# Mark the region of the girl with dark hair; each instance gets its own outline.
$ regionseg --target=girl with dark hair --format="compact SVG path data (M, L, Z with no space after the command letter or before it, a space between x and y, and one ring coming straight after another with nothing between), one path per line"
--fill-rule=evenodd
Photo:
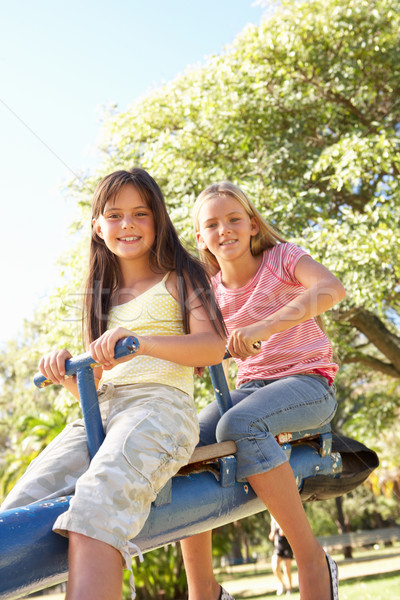
M107 176L98 185L94 195L89 270L85 293L83 326L85 345L96 363L95 377L106 438L90 464L83 420L70 424L31 465L3 503L3 510L74 493L68 510L59 516L53 526L54 531L69 537L69 577L66 599L121 600L123 563L131 569L129 543L142 529L158 491L189 459L198 440L199 428L193 398L193 368L221 362L224 353L225 331L222 318L210 292L209 278L201 264L183 248L168 215L161 190L151 176L140 168L129 171L118 171ZM65 361L72 356L67 350L59 350L43 357L38 366L46 378L65 387L79 398L76 382L71 378L65 378ZM137 354L118 361L114 361L114 348L117 340L134 334L140 343ZM131 576L132 596L135 585Z

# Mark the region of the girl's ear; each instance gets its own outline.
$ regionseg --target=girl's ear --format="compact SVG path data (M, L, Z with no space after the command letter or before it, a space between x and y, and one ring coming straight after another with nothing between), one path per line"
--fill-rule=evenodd
M250 235L253 236L257 235L258 234L260 230L259 225L256 218L255 217L251 217L250 219L251 229Z
M92 225L95 232L100 238L104 239L103 236L103 234L101 230L101 226L98 220L94 219L92 221Z
M199 232L196 232L196 239L198 248L202 250L207 250L207 246Z

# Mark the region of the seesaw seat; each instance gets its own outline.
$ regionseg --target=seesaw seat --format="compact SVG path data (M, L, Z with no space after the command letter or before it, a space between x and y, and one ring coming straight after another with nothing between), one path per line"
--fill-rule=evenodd
M194 451L191 457L188 462L188 465L192 465L210 461L215 461L216 459L236 454L237 449L234 441L227 441L223 442L197 447Z
M328 424L316 429L312 429L294 432L284 432L276 436L278 443L287 451L286 446L288 443L293 444L307 443L319 448L319 452L322 456L326 456L331 453L332 441L331 426ZM198 469L200 465L215 462L217 459L237 454L237 448L234 441L227 441L196 447L186 466L182 467L178 474L186 474L194 469Z

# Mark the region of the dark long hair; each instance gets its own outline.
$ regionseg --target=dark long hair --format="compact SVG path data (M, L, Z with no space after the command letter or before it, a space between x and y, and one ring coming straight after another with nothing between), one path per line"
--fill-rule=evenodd
M207 311L216 332L224 338L226 332L224 323L210 286L210 278L201 262L190 254L182 245L168 214L162 192L155 180L145 171L139 168L133 168L129 171L121 170L112 173L102 179L97 186L92 203L92 219L99 219L108 200L116 198L120 190L127 184L133 185L152 212L156 231L154 242L150 251L150 264L154 271L162 273L173 271L177 274L178 295L182 313L184 332L189 334L189 284L194 291L199 302ZM107 330L107 321L113 295L120 285L121 273L117 257L109 250L103 239L98 236L92 225L92 231L89 258L89 266L84 295L83 328L83 335L85 346L96 339Z

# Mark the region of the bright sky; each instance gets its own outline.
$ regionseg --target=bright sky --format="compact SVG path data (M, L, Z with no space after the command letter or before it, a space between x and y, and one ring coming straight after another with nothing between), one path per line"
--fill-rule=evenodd
M0 0L1 13L0 32L0 195L2 205L0 224L1 287L0 302L0 345L18 335L24 318L30 318L39 301L54 287L57 276L56 260L68 247L68 227L75 213L74 205L62 191L62 186L72 178L75 172L93 168L96 164L96 141L100 133L99 107L116 101L120 110L125 110L135 98L184 72L186 66L205 62L205 56L220 53L248 23L259 24L263 9L252 0L83 0L19 0L15 2Z

